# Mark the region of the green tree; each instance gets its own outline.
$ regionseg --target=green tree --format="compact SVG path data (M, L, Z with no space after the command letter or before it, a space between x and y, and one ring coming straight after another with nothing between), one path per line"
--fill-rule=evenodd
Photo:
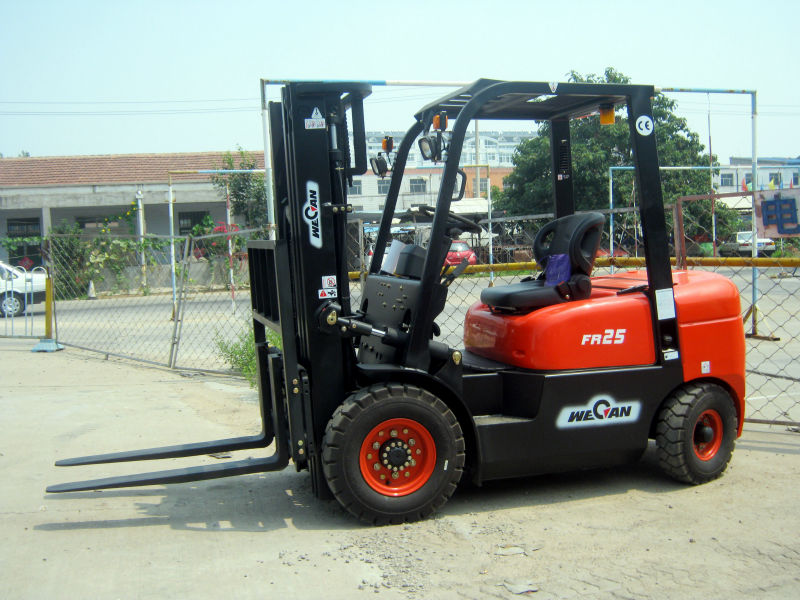
M570 125L576 210L588 210L608 207L608 173L611 166L628 166L633 164L628 122L626 117L618 115L614 125L601 126L597 117L574 120ZM514 155L514 171L505 179L505 189L495 197L494 208L514 215L552 212L553 204L549 134L549 123L540 126L537 136L521 143ZM652 101L659 161L662 166L708 166L709 158L696 133L690 130L685 119L674 114L676 102L659 93ZM662 189L665 204L674 203L679 196L710 193L708 171L662 171ZM710 201L687 204L686 230L687 236L698 237L703 229L711 232ZM629 78L609 66L602 76L592 74L585 76L573 71L568 74L568 81L595 83L630 83ZM614 198L631 202L635 199L632 172L618 172L614 177ZM736 227L736 213L717 202L717 219L718 237Z
M230 193L231 210L234 215L243 216L247 227L262 227L267 225L267 213L266 192L264 186L264 175L260 173L232 173L228 174L216 174L211 176L212 183L217 187L223 199ZM239 147L237 153L227 152L223 158L223 164L218 168L229 170L249 170L257 168L255 157Z

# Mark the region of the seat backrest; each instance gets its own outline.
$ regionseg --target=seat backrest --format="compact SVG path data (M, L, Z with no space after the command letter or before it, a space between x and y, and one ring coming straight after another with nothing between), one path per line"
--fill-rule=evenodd
M601 213L593 212L587 212L558 218L545 225L537 234L533 243L533 249L536 261L547 274L548 265L553 257L553 263L563 261L562 256L566 257L569 262L571 274L582 274L590 277L601 238L605 218Z

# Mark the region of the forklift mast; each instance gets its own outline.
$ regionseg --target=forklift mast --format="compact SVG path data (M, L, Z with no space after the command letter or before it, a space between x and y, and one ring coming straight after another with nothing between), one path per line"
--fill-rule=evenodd
M347 204L347 190L353 175L363 174L367 168L363 110L363 100L372 90L368 83L288 83L283 89L281 102L270 102L269 111L275 190L276 240L249 243L251 278L261 289L253 293L254 323L257 344L265 348L265 326L281 334L285 391L288 405L290 453L298 469L306 467L309 460L319 455L315 446L334 410L341 402L342 390L352 390L355 357L351 340L327 334L319 326L320 306L327 301L335 301L345 314L350 313L350 293L345 251L346 218L353 208ZM348 110L352 120L354 148L352 157L349 149ZM260 387L268 393L267 377ZM274 304L270 308L264 301L271 297Z

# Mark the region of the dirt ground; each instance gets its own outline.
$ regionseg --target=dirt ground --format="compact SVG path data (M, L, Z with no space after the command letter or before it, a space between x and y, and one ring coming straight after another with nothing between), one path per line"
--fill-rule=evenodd
M435 517L420 523L371 529L354 521L334 502L314 499L308 475L294 470L170 486L57 495L44 494L46 484L217 461L213 456L150 463L61 468L52 465L58 458L256 433L259 429L256 394L238 379L172 372L71 349L55 353L30 353L35 341L0 339L0 422L3 431L0 446L0 598L300 598L304 599L423 598L797 598L800 594L800 514L796 494L800 473L800 435L783 427L747 426L724 477L702 487L686 487L664 478L655 467L651 451L638 464L624 468L538 477L461 489Z

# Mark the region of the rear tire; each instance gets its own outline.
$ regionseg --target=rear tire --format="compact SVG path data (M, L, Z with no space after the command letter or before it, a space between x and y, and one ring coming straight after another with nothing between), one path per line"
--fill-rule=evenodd
M24 297L19 294L15 293L10 294L0 293L0 312L2 312L3 316L7 318L12 317L16 317L22 314L25 308L25 304Z
M354 393L335 411L326 429L322 447L323 469L328 485L336 498L346 510L364 522L378 525L420 520L430 515L447 501L454 491L461 477L465 460L465 444L461 428L455 416L442 400L425 390L412 385L392 384L378 384Z
M715 384L704 382L684 385L667 398L658 415L655 438L660 467L666 474L679 481L692 484L701 484L719 477L725 470L731 458L737 434L737 413L731 396L725 389Z

